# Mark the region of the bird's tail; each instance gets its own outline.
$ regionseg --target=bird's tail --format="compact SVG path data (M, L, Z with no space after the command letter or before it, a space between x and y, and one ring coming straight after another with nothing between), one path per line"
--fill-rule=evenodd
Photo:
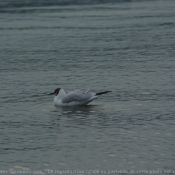
M96 97L97 96L108 93L108 92L112 92L110 91L106 91L102 92L96 93Z

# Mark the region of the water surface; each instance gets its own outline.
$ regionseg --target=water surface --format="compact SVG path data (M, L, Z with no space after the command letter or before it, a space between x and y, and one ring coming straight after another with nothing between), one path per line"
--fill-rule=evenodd
M131 174L131 170L169 170L173 173L175 158L175 121L174 116L175 96L174 91L175 83L174 79L175 71L174 50L175 2L171 0L163 1L117 1L103 2L99 1L94 4L90 0L85 3L72 2L65 4L66 1L52 1L48 4L44 1L30 1L25 3L21 1L0 1L0 59L1 63L0 70L0 134L0 161L2 170L7 170L6 174L13 174L9 171L25 170L31 171L38 170L45 174L60 174L55 170L82 170L71 174L99 174L106 170L110 174L118 174L114 170L126 170L125 174ZM53 97L47 95L58 87L63 87L67 93L75 88L85 90L89 88L94 91L112 90L112 93L103 95L86 107L54 107ZM68 171L63 174L70 174ZM161 174L160 171L154 174ZM142 172L138 174L146 174Z

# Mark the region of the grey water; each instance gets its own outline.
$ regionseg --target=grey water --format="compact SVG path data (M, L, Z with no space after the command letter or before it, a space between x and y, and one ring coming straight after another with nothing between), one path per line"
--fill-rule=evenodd
M147 174L154 170L154 174L174 173L175 157L175 46L175 1L171 0L139 1L126 0L120 1L75 1L65 1L61 0L53 1L40 0L16 1L5 0L0 2L0 154L1 174L30 174L61 174L90 174ZM59 86L67 92L76 89L85 90L89 88L93 91L98 92L111 89L111 93L105 94L86 106L82 107L55 107L53 103L53 96L47 95Z

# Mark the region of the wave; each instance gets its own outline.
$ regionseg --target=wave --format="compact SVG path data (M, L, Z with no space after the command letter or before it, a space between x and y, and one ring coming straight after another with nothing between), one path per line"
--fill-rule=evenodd
M130 2L141 1L139 0L82 0L84 1L80 0L26 0L28 1L20 0L4 0L0 1L0 9L7 8L13 8L30 7L47 6L60 6L77 5L88 5L110 3L117 3L126 2Z

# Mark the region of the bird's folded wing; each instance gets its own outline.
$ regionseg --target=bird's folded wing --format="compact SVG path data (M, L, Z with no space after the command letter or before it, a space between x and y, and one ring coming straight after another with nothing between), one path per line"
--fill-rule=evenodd
M68 94L64 97L63 96L62 103L65 103L76 102L74 101L79 102L81 103L86 101L92 98L92 94L88 94L76 93L72 92Z

